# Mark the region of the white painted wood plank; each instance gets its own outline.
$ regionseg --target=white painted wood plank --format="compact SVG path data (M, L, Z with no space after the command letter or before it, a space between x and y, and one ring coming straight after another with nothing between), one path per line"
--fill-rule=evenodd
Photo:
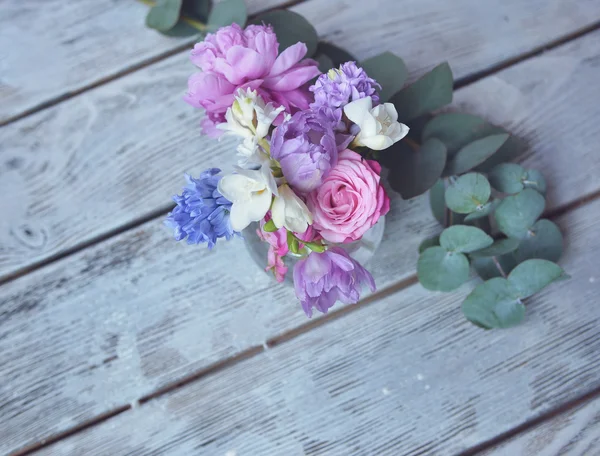
M0 123L49 101L74 92L180 47L186 43L192 43L193 39L166 37L146 28L144 22L149 7L135 0L119 1L107 0L3 0L0 12L0 104ZM277 6L283 0L251 0L246 2L251 13Z
M223 243L213 252L174 243L158 219L5 285L0 290L0 379L0 403L5 404L0 420L0 430L7 436L0 439L6 451L63 431L116 407L122 406L222 359L263 344L268 339L307 322L290 289L275 284L239 252L244 249L240 243ZM581 60L581 65L556 65L573 75L569 84L556 84L554 78L568 79L559 71L531 78L526 68L547 56L522 63L523 70L510 69L493 77L504 82L508 104L518 89L527 101L531 83L536 81L539 93L569 92L571 98L583 101L571 109L557 108L553 140L561 144L573 143L572 130L579 134L580 113L588 112L582 91L589 94L593 57L600 54L600 46L593 35L548 55ZM418 243L436 229L424 198L406 203L396 198L387 225L384 243L376 260L370 267L381 290L414 273ZM532 134L532 157L546 174L558 176L549 184L559 193L570 195L571 201L585 193L597 190L598 181L585 177L597 175L600 165L595 146L600 135L597 125L589 125L587 141L572 151L570 168L554 155L562 149ZM526 136L542 126L536 116L548 117L547 110L539 110L525 120L521 128ZM152 185L153 178L164 179L160 174L150 175L141 165L135 186ZM474 100L487 95L476 86L462 89L456 97L465 100L472 89ZM80 198L93 198L79 193L72 203L87 208ZM208 166L210 157L199 157L198 168ZM490 111L512 112L495 103ZM503 99L497 90L487 96ZM164 141L168 143L175 133L169 133ZM169 73L156 66L158 74ZM101 199L102 186L95 194ZM94 179L91 170L85 178ZM556 90L542 90L547 85Z
M192 67L184 53L3 128L0 132L0 193L15 196L0 201L0 212L9 216L0 221L0 278L77 246L166 206L169 202L169 195L179 189L183 171L196 171L210 164L227 167L232 163L231 143L216 143L208 138L200 138L198 130L199 114L180 101ZM404 2L390 2L387 8L378 0L373 14L366 15L352 3L328 0L303 3L294 8L315 22L320 32L333 41L355 51L360 58L389 49L407 58L413 72L420 72L446 59L450 61L457 77L463 77L587 25L598 16L596 0L573 2L566 0L523 2L493 1L483 11L480 0L458 0L447 5L437 0L418 0L403 8ZM555 53L561 64L551 68L553 87L544 82L550 75L544 73L535 75L549 95L567 97L581 84L589 89L581 92L582 105L576 108L588 113L595 112L598 89L592 63L599 48L589 40L586 44L587 49L566 59ZM533 88L527 75L517 75L493 93L513 97L501 103L516 110L515 102L524 103ZM565 147L555 123L547 120L547 148ZM576 146L589 149L597 140L591 137L598 131L597 121L584 125L591 131L578 138ZM583 181L571 187L576 195L586 190ZM584 62L579 55L593 60Z
M600 454L600 400L596 399L577 407L566 413L561 414L542 424L482 454L484 456L591 456Z
M600 309L597 298L600 288L597 266L600 242L596 234L600 223L600 199L561 218L559 223L569 237L563 265L573 276L571 280L557 283L528 301L527 322L509 330L487 332L465 322L459 307L468 287L454 294L433 294L416 285L316 328L256 356L198 380L40 451L40 455L161 454L184 455L367 455L388 456L427 454L453 455L508 430L600 385L597 374L600 361Z

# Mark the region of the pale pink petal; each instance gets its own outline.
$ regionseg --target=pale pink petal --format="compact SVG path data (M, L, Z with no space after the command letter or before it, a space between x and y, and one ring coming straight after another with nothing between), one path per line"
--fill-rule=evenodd
M287 71L300 61L307 53L307 48L305 44L300 41L284 50L277 58L274 63L268 76L277 76Z

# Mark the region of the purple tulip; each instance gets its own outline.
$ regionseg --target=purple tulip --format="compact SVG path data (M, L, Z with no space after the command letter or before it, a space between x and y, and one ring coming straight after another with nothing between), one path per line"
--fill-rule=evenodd
M296 295L301 302L304 312L311 318L313 307L325 314L338 300L346 304L352 304L359 301L362 284L367 284L373 293L376 288L374 280L371 274L357 262L350 257L346 251L338 247L328 249L322 253L313 252L303 259L297 262L294 267L293 276Z

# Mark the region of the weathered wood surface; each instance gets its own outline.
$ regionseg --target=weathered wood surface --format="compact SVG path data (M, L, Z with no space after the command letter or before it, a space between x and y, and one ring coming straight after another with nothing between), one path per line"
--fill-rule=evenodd
M193 66L183 53L8 126L0 132L0 193L15 195L0 202L0 212L11 216L0 221L0 278L101 236L169 204L169 195L180 188L183 171L196 171L210 164L227 168L233 160L230 143L219 144L208 138L200 138L198 128L200 114L180 101ZM460 0L446 4L438 0L414 1L409 8L404 2L376 3L373 15L365 15L361 8L351 8L352 3L327 0L298 4L295 9L315 21L318 30L331 40L353 50L360 58L389 49L406 57L412 71L418 73L446 59L450 61L456 76L461 78L549 42L559 36L579 29L600 15L596 0L585 0L574 3L568 0L517 2L496 1L483 6L479 0ZM596 107L593 97L566 78L576 78L591 91L597 91L592 63L580 64L577 55L571 64L589 68L582 76L573 72L573 67L550 68L566 79L552 78L568 95L573 90L582 90L583 107L568 106L590 112ZM528 81L522 74L518 82L523 89L506 88L513 96L522 93ZM578 144L588 148L595 142L588 133ZM156 40L164 39L140 27L134 28ZM551 120L547 125L554 142L558 135ZM82 72L72 71L73 77L83 79ZM128 37L124 49L134 41ZM595 122L587 126L598 131Z
M174 243L159 220L155 220L3 286L0 290L0 377L6 379L0 386L4 409L0 417L1 441L7 451L74 426L105 412L124 405L225 358L262 344L267 340L306 323L290 289L276 285L247 259L240 259L241 243L223 243L213 252ZM600 163L593 144L600 134L597 124L588 125L586 139L572 149L570 168L557 155L564 145L579 141L580 113L587 112L585 94L593 93L591 61L600 53L600 45L595 34L546 55L522 63L493 77L499 88L486 95L480 88L484 81L459 91L456 98L464 103L472 90L474 107L485 96L511 103L517 91L521 92L526 107L538 100L545 108L530 113L520 126L522 133L531 139L533 154L529 160L554 179L550 183L555 192L570 195L571 200L598 189L599 182L591 178L600 171ZM414 274L417 244L436 229L424 199L406 202L396 199L387 223L384 244L371 268L381 290ZM553 107L549 100L566 90L569 99L581 100L580 104ZM527 71L548 58L557 62L553 73ZM543 125L538 116L555 126L542 138L534 134ZM493 109L508 116L503 122L512 121L514 109L503 109L499 101ZM569 201L552 197L549 208ZM567 84L562 70L568 72L576 82Z
M600 399L595 399L568 412L560 415L500 445L489 451L484 452L481 456L594 456L600 454Z
M213 375L209 375L44 449L40 455L120 455L131 454L214 455L391 455L453 455L508 430L552 408L600 386L600 339L598 335L600 312L597 298L600 288L597 264L600 242L596 233L600 220L600 199L560 218L559 224L567 235L567 248L562 264L574 277L554 285L527 301L528 314L525 324L509 330L486 332L464 321L459 305L469 286L453 294L432 294L418 284L313 329Z
M3 0L0 13L0 125L12 118L54 100L124 72L145 62L149 62L184 45L193 42L193 38L178 38L166 37L146 28L143 23L149 7L135 0L120 1L108 0ZM283 0L251 0L246 2L251 13L282 4Z

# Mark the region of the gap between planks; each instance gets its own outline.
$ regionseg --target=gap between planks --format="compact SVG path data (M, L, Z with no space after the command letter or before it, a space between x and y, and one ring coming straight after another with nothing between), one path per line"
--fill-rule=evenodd
M176 54L187 50L191 44L195 42L197 35L176 46L171 49L150 58L141 61L131 66L124 69L108 75L96 81L43 102L18 114L11 116L4 120L0 121L0 127L10 124L36 113L53 107L74 97L104 85L127 75L138 71L150 66ZM290 0L274 7L264 9L249 16L249 20L261 14L275 10L289 8L308 0Z
M39 450L94 426L102 423L133 408L144 404L208 376L216 374L232 366L265 352L271 348L293 340L313 329L320 327L379 301L418 283L417 274L412 274L404 279L373 294L353 305L341 307L316 320L310 320L306 323L267 340L263 345L251 347L233 356L226 358L164 386L149 394L143 396L132 404L123 405L55 435L49 437L14 452L11 456L24 456L32 454ZM596 388L581 396L567 402L490 439L462 452L458 456L473 456L482 451L490 449L499 444L541 424L582 404L600 396L600 388ZM557 218L575 209L588 205L600 197L600 190L591 194L583 196L572 202L556 208L543 214L547 218Z
M170 204L157 209L128 223L64 250L40 261L32 263L5 276L0 278L0 286L41 268L88 248L101 243L112 237L136 228L145 223L164 216L173 209L174 205ZM495 73L513 66L594 32L600 29L600 20L573 33L566 35L534 49L486 69L456 80L454 86L454 91L477 82ZM8 124L34 113L54 106L75 96L91 90L111 81L149 66L188 48L189 43L178 47L123 71L114 74L86 87L40 105L36 108L12 118L4 123L0 123L1 126ZM273 10L292 7L308 0L292 0L276 7L264 10L250 17ZM600 191L582 197L566 206L575 207L583 201L588 202L600 196ZM551 213L552 217L563 210L560 206Z

